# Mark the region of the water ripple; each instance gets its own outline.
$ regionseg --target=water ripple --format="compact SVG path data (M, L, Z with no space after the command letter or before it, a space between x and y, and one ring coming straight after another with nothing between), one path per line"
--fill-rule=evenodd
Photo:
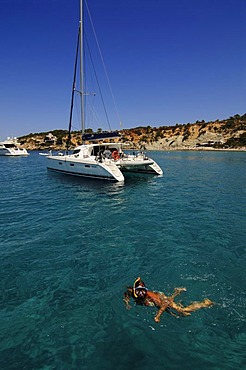
M27 158L0 158L1 171L0 192L0 254L1 258L0 337L1 369L23 369L148 369L188 369L192 368L231 369L241 368L244 360L245 334L245 257L246 173L242 169L246 163L245 153L175 152L150 153L164 169L164 177L131 177L123 184L84 180L47 173L45 158L33 153ZM137 276L141 276L149 288L171 294L176 286L184 286L188 289L179 299L185 304L208 297L216 303L212 308L195 312L190 317L177 319L165 313L159 326L153 320L156 310L150 307L135 306L129 311L124 308L122 295L127 286L131 285Z

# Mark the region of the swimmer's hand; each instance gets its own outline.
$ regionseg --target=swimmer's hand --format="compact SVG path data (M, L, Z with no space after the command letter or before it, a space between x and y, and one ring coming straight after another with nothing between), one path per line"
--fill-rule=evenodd
M160 322L160 317L155 316L154 319L155 322L158 323Z
M179 288L175 288L175 292L178 293L180 293L186 291L188 290L184 287L177 287Z
M130 301L129 297L125 296L127 297L123 298L123 300L125 303L126 310L127 309L131 309L131 307L129 303Z

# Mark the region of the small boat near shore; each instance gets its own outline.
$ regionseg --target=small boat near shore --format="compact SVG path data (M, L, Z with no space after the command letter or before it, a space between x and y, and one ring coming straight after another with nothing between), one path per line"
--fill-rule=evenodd
M39 152L39 155L42 156L47 156L52 154L52 153L51 149L49 152Z
M28 156L29 154L26 149L18 147L21 145L18 142L17 138L12 138L8 137L5 141L0 142L0 156Z

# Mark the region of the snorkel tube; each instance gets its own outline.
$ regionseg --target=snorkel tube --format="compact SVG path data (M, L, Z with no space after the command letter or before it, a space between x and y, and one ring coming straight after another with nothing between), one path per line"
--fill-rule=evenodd
M135 281L133 285L133 294L135 298L139 298L140 297L136 294L136 290L138 289L142 289L146 291L148 290L145 286L144 282L142 281L140 277L138 277ZM136 288L136 284L139 283L139 284Z
M140 281L140 277L138 277L135 281L133 285L133 294L135 298L139 298L138 297L136 293L136 283Z

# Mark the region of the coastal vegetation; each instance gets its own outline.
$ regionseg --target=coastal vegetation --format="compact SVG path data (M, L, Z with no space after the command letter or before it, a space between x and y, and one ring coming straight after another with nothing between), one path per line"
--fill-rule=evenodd
M237 114L226 119L206 122L203 120L198 120L194 123L178 124L171 126L166 125L158 127L146 126L141 126L129 129L123 129L120 131L122 141L129 144L132 148L150 150L183 150L208 149L237 149L246 150L246 113L242 115ZM56 129L50 132L33 133L20 137L19 140L22 146L30 150L55 149L65 149L67 144L68 134L67 130ZM74 147L81 144L81 133L78 131L73 131L71 135L71 143L70 147ZM55 140L46 140L49 135ZM86 132L91 133L94 131L90 128ZM98 128L97 132L101 132L102 128Z

